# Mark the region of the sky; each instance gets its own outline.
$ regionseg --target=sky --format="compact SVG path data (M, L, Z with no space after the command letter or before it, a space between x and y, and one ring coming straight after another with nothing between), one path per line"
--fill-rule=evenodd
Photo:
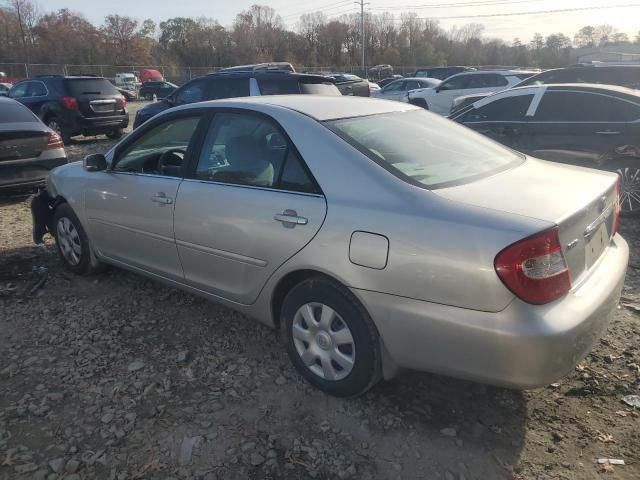
M536 31L544 35L561 32L571 37L584 25L609 24L634 38L640 29L640 0L366 0L370 4L364 7L373 13L392 12L399 18L399 11L414 11L422 18L454 17L505 14L603 6L628 5L628 7L515 16L465 18L452 18L439 20L442 27L446 29L472 22L485 24L485 37L495 37L510 41L517 37L524 41L529 41ZM266 4L275 9L289 28L295 28L300 14L321 10L329 17L359 12L359 5L355 5L353 0L315 0L303 3L295 3L288 0L219 0L215 1L197 0L182 0L175 2L152 0L35 0L42 10L47 11L65 8L82 13L95 24L100 24L105 16L114 13L131 16L141 19L150 18L158 22L176 16L203 16L217 19L223 26L231 25L236 14L254 3Z

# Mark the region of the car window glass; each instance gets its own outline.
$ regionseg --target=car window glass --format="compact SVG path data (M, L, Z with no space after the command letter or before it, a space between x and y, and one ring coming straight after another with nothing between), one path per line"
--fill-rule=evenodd
M384 92L394 92L403 91L404 89L405 81L399 80L401 81L395 81L389 84L385 87L384 88Z
M39 123L39 121L33 113L21 103L13 101L7 101L5 102L0 102L0 124L5 123L21 123L28 122Z
M297 81L292 78L280 78L278 79L270 77L258 77L257 80L261 95L297 94L300 94L300 87Z
M249 85L249 77L245 78L225 78L217 79L211 82L209 92L208 99L214 100L217 99L233 98L246 96L250 96Z
M467 128L443 118L431 115L423 109L350 118L326 122L330 128L346 141L374 161L401 179L430 188L441 188L447 186L463 184L505 169L522 162L523 156Z
M41 96L45 96L47 93L46 88L43 83L38 81L33 81L35 82L30 82L30 84L27 91L27 96L34 97Z
M236 184L288 189L307 192L312 183L290 143L282 134L273 121L260 116L235 113L222 113L215 116L206 138L196 171L196 178Z
M637 118L637 109L634 105L609 96L584 92L547 92L543 97L534 117L535 121L572 121L576 122L601 121L618 121L633 120Z
M81 97L85 95L117 95L118 93L115 87L110 82L103 78L66 78L65 81L69 95L76 97Z
M469 83L470 78L474 75L461 75L449 79L444 82L441 86L441 90L456 90L468 88L467 86Z
M20 98L26 96L27 87L30 82L25 82L18 84L11 88L9 92L9 97L14 98Z
M130 146L116 159L113 169L117 171L143 173L168 176L181 176L181 167L191 140L200 120L200 116L194 116L168 120L147 131Z
M175 104L177 105L188 104L202 101L206 99L206 91L207 83L205 79L201 79L188 83L181 89L180 89L175 97Z
M526 113L534 96L534 94L527 95L513 96L496 100L482 107L471 110L461 118L463 123L470 122L495 121L523 121L526 117Z
M418 81L412 80L411 81L407 81L405 86L405 90L411 90L421 88L421 87Z

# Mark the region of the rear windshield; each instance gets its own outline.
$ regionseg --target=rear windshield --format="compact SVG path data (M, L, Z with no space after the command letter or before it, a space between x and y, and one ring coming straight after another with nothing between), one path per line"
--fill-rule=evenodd
M38 122L37 118L25 107L20 104L16 104L12 102L0 102L0 123L13 123Z
M483 136L453 122L421 110L406 111L336 120L325 122L329 128L374 161L405 181L431 189L441 188L467 183L493 174L519 164L525 160L523 156Z
M320 78L301 78L297 79L269 78L258 78L258 84L262 95L304 94L315 94L329 96L340 96L341 94L333 82L327 81Z
M115 87L105 79L101 78L90 78L88 79L84 78L82 79L67 79L65 80L69 94L75 97L85 95L117 95L118 93Z

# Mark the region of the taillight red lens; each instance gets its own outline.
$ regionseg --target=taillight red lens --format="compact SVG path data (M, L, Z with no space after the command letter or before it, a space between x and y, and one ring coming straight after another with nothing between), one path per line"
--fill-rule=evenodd
M65 96L63 97L62 98L63 107L69 110L78 110L78 103L75 97Z
M567 294L571 288L571 277L560 244L558 227L554 227L515 243L501 251L495 258L495 268L498 275L503 282L514 294L527 303L536 304L546 304Z
M50 133L46 149L52 149L63 148L64 144L62 139L60 135L54 132L55 133Z
M125 97L123 95L121 98L122 108L125 109L127 105L127 101Z
M618 233L620 225L620 212L621 208L620 201L620 196L621 180L619 176L616 183L615 194L616 194L615 203L614 218L612 230L612 236Z

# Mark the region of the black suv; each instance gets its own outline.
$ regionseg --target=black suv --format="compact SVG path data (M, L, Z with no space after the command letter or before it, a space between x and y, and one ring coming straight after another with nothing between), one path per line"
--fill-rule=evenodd
M119 138L129 122L125 99L110 82L101 77L89 76L66 76L48 75L27 79L15 84L9 91L9 97L13 98L28 107L48 126L59 134L66 144L73 135L87 135L105 134L110 138Z
M238 70L214 73L191 80L161 101L153 103L139 110L136 114L134 128L161 112L175 106L203 101L238 97L268 95L289 94L314 94L336 96L341 95L332 78L315 75L294 73L287 71Z

